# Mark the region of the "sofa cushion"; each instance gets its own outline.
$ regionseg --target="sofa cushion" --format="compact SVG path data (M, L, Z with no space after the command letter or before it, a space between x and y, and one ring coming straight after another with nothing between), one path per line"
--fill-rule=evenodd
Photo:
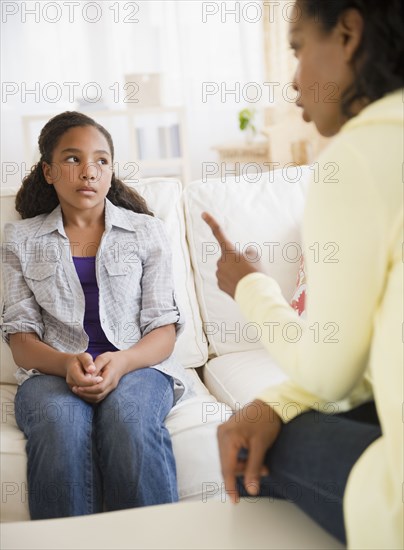
M222 480L216 434L217 428L223 417L223 404L217 403L215 398L208 392L194 369L187 369L188 382L194 386L195 396L178 404L171 410L166 419L166 424L171 436L177 469L178 490L180 500L201 500L201 498L219 498L207 489L211 486L221 487ZM29 520L28 493L26 473L27 463L25 448L26 440L16 423L14 413L14 398L18 386L7 384L0 384L1 415L2 427L0 434L0 461L2 484L2 497L0 505L0 517L2 522Z
M207 345L203 338L202 323L194 287L193 277L185 234L185 224L181 202L182 186L178 180L172 179L151 178L136 184L127 183L135 188L146 200L151 210L165 222L173 253L174 280L179 304L184 313L186 321L185 329L176 344L175 352L179 360L184 367L197 367L203 365L207 358ZM1 217L2 223L1 232L5 222L20 219L14 207L16 189L1 189ZM16 383L13 375L15 368L9 348L5 343L1 341L0 383Z
M204 365L207 359L207 343L203 337L202 322L199 311L190 259L185 232L185 223L182 202L182 185L179 180L173 179L150 178L132 185L145 199L153 213L164 221L172 247L174 278L178 301L184 312L186 322L184 331L176 343L175 353L183 366L195 368ZM125 182L130 186L130 182Z
M210 360L204 368L204 382L209 391L216 396L218 400L226 404L233 410L239 409L256 398L263 388L277 385L288 378L271 358L265 348L251 351L227 354Z
M188 242L194 271L197 294L211 354L219 355L261 348L259 328L248 322L243 318L236 303L218 288L216 278L216 263L220 256L220 249L209 228L201 218L201 212L208 211L217 219L228 238L244 252L249 246L261 262L263 270L277 280L286 299L290 301L295 285L301 251L300 229L304 204L308 167L297 167L263 173L254 182L240 177L193 182L184 189L184 200Z

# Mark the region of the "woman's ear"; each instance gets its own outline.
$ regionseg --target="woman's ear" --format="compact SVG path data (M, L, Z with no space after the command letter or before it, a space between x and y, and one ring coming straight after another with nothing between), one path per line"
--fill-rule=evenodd
M53 184L53 180L51 170L51 165L50 165L44 161L42 163L42 169L46 182L51 185Z
M338 31L340 35L344 54L345 61L350 64L361 42L363 34L364 23L362 15L357 9L351 8L343 12L337 25Z

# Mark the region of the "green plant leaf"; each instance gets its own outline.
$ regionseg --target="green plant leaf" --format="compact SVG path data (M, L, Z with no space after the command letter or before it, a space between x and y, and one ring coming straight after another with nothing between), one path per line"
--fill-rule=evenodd
M251 127L255 133L256 130L253 121L256 112L250 109L246 108L242 110L241 110L238 115L239 121L239 126L241 130L245 130L249 127Z

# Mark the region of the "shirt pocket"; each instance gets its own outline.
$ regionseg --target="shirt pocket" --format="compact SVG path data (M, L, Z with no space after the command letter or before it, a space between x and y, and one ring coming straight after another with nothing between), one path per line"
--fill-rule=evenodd
M132 263L118 262L109 263L105 264L105 267L113 299L117 302L123 302L132 303L140 294L141 289L140 284L142 272L142 266L139 258L139 262Z
M46 304L51 304L55 303L57 294L56 275L57 263L36 263L34 264L27 264L23 270L25 279L29 287L33 293L37 302L39 305Z

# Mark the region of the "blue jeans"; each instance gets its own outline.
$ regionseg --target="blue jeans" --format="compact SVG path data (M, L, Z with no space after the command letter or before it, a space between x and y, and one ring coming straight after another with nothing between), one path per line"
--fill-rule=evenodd
M178 501L175 461L170 436L163 422L174 403L173 378L153 368L144 368L132 372L122 377L117 387L99 404L93 405L86 402L71 392L63 378L51 375L36 376L24 382L18 389L15 401L17 423L27 439L29 506L32 519L41 519L90 514L99 512L172 502Z
M324 528L342 542L346 544L346 537L343 516L343 497L349 473L360 456L371 443L381 436L381 431L373 401L346 413L327 415L313 411L300 415L282 427L279 437L271 449L266 453L265 462L270 475L261 478L260 497L285 499L293 502ZM242 484L244 479L238 478L238 488L241 496L248 496Z

